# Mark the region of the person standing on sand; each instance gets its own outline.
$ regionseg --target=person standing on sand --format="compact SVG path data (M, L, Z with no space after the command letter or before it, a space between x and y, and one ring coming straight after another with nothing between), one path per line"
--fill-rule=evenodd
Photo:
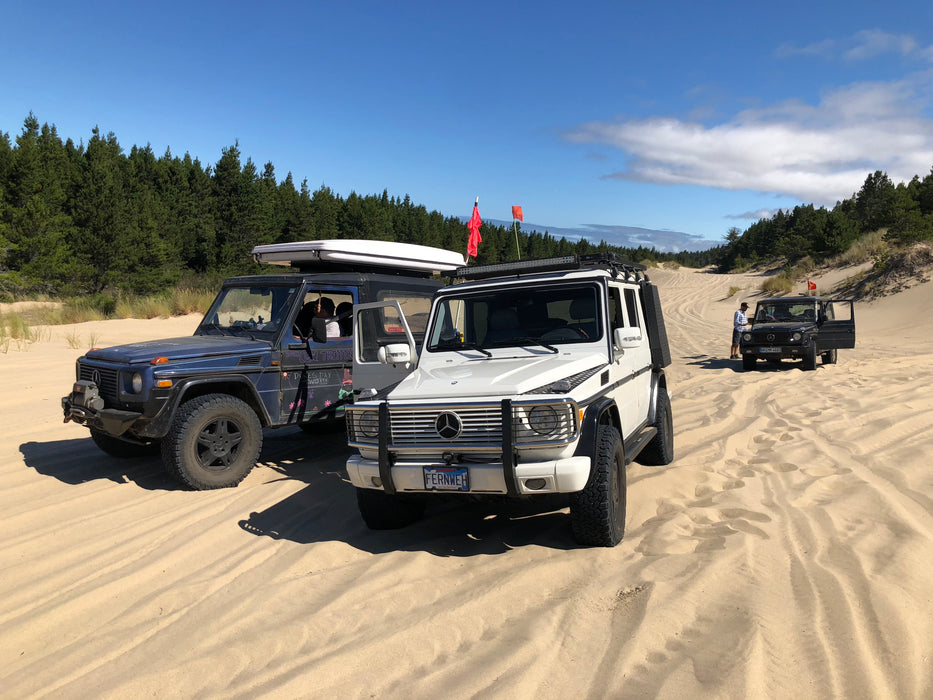
M742 302L739 309L734 313L732 340L730 359L738 359L739 355L739 347L742 334L749 324L746 313L748 306L747 302Z

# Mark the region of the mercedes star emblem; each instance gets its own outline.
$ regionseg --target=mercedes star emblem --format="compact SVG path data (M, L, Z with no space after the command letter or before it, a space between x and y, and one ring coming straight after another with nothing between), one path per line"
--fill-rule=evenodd
M101 375L99 370L94 369L91 374L91 380L99 387L101 384Z
M460 436L462 429L462 423L460 418L457 414L450 412L444 412L439 415L435 421L435 430L440 437L446 440L453 440Z

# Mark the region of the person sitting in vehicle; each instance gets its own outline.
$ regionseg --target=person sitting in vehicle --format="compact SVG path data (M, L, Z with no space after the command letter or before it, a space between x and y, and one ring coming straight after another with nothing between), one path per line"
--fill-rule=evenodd
M333 300L328 297L321 296L318 302L315 317L325 319L326 338L333 338L340 337L341 333L340 327L335 315L335 306Z
M340 331L340 337L348 337L352 335L352 303L345 301L337 305L335 313L336 318Z

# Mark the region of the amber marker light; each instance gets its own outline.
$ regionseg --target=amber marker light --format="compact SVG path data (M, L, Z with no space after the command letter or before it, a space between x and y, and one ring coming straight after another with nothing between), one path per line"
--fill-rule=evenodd
M172 380L168 379L163 379L156 382L156 386L159 388L170 388L172 385Z
M169 362L168 358L164 356L160 356L152 359L150 362L151 365L160 365L165 364Z

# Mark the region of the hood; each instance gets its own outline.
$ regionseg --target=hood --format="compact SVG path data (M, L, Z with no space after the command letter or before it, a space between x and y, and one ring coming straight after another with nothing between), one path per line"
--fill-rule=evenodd
M405 400L463 399L469 397L516 396L558 380L565 379L583 371L605 364L605 358L591 353L584 355L523 354L477 359L465 359L458 353L455 361L442 364L432 361L431 366L420 366L391 391L389 399L394 401Z
M818 323L812 322L757 322L751 326L751 332L760 333L769 332L788 333L809 331L816 327Z
M247 354L269 351L270 342L242 337L220 336L188 336L182 337L147 341L87 351L85 358L109 362L133 364L138 363L148 363L152 358L162 356L172 360L183 360L210 356Z

